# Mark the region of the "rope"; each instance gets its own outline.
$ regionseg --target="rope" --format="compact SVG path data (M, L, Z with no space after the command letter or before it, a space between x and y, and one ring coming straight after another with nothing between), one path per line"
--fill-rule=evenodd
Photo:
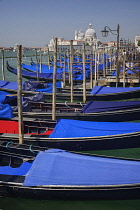
M82 101L81 103L80 101L80 105L83 107Z
M67 106L67 101L65 101L65 105Z
M29 149L32 153L36 154L37 153L33 151L31 147L34 145L30 145L29 148Z
M8 145L14 142L12 141L8 142L6 145L7 150L8 149Z

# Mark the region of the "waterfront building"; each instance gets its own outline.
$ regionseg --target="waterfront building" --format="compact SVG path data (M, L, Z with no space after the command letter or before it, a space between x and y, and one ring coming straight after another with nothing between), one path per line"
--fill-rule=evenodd
M78 31L77 29L75 32L75 33L73 41L73 48L76 50L81 50L82 48L83 43L85 43L86 47L90 49L91 44L93 47L94 48L98 47L101 43L99 39L97 39L97 36L95 31L92 27L92 24L89 24L88 28L85 33L82 30L82 29ZM70 40L65 40L63 39L65 38L62 37L58 38L58 43L57 41L58 49L59 50L61 51L68 50L70 49ZM54 36L50 41L49 45L48 46L50 51L53 51L54 49Z
M140 50L140 35L136 36L135 37L135 47L138 48L139 52Z

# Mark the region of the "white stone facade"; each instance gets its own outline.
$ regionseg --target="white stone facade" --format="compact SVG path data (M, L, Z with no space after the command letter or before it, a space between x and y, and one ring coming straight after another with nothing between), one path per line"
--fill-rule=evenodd
M140 51L140 46L138 46L138 42L140 41L140 35L136 36L135 37L135 47L137 47Z
M92 28L92 24L89 24L89 26L85 33L82 32L82 30L77 31L76 29L75 34L75 40L73 40L73 44L74 48L81 49L81 48L84 42L87 45L93 45L93 48L95 48L95 47L100 45L101 44L100 40L97 39L96 33L94 29ZM70 45L70 40L64 40L64 38L60 37L59 39L58 37L58 41L57 43L58 47L62 49L63 50L65 50L67 46L68 49ZM54 39L53 37L50 41L50 44L48 46L50 51L53 51L54 49Z

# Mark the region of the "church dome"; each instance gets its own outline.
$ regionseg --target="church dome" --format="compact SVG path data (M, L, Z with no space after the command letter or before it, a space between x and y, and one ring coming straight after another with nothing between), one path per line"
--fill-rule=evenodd
M85 33L85 37L95 37L96 35L95 31L92 27L92 24L89 24L89 27Z

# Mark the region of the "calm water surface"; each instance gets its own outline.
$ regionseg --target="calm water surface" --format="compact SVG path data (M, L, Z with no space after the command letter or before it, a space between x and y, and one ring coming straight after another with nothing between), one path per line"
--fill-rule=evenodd
M102 201L104 200L98 201L62 201L36 200L27 199L11 198L0 198L0 208L3 210L135 210L140 209L140 200L118 200Z

